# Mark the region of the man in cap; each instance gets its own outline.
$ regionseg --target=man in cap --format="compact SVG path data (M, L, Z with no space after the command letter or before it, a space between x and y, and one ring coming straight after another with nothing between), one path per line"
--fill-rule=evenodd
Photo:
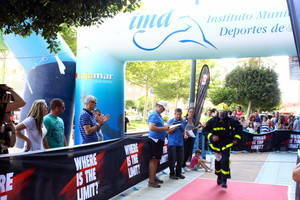
M149 127L150 149L149 175L149 180L148 185L149 187L160 188L160 187L159 183L163 183L164 182L156 177L156 174L159 162L163 153L163 148L165 139L167 135L167 131L169 130L169 125L164 125L164 121L161 115L161 113L165 111L167 107L167 102L165 101L159 101L158 103L157 101L155 108L150 114L148 118Z
M218 177L217 180L217 184L223 188L227 188L227 179L231 177L230 174L230 160L229 162L231 147L234 145L241 139L242 127L240 123L236 120L229 117L227 112L229 107L224 103L220 103L216 108L218 113L216 117L214 117L208 121L206 126L203 129L203 133L206 134L209 142L209 147L216 153L215 168L215 173Z

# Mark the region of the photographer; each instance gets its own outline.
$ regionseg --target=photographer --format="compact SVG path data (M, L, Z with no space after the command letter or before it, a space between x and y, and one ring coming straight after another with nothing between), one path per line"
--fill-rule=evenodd
M13 122L11 118L12 117L12 113L9 112L4 114L0 131L0 154L5 154L9 153L8 151L8 147L12 147L15 145L16 139L15 128Z
M10 112L22 107L26 104L24 100L11 88L4 84L0 84L0 94L1 112ZM2 108L6 108L4 109L2 111Z

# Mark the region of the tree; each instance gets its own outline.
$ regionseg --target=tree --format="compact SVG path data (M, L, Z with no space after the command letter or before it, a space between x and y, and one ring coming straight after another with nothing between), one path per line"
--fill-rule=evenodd
M225 87L220 87L222 88L217 88L210 91L209 95L208 95L211 101L214 105L217 105L224 102L225 103L229 105L233 104L233 103L237 102L237 89L233 88Z
M6 0L1 2L0 11L1 14L0 19L0 27L4 32L6 34L14 33L23 36L27 36L34 32L43 36L49 44L48 48L54 52L58 51L57 33L62 31L64 24L68 27L90 26L90 25L103 23L104 19L115 16L117 13L131 11L138 7L140 0L108 0L104 1L100 0L79 0L75 1L57 0L34 0L30 1L22 0Z
M135 102L134 100L128 99L127 101L126 99L125 105L126 109L127 109L131 108L136 107Z
M133 84L144 88L145 90L145 105L143 115L143 120L145 121L147 114L148 107L148 103L149 99L148 98L150 89L156 85L160 82L166 77L168 76L168 67L161 63L163 62L156 61L153 61L149 62L131 62L127 63L126 68L126 76L128 81Z
M245 106L248 105L248 109L247 113L249 114L251 108L267 111L273 110L275 106L278 106L280 102L280 91L278 85L278 77L275 71L271 68L262 66L260 67L253 65L246 64L238 67L229 73L226 77L224 86L234 88L237 90L237 103Z
M163 62L159 62L159 64L163 64L166 68L167 66L169 76L164 77L164 79L158 84L153 87L153 92L158 98L171 101L175 99L175 107L177 107L178 101L180 99L188 99L189 95L189 88L190 82L189 84L190 76L190 66L191 66L190 62L186 61L165 61Z
M75 56L77 52L77 32L75 27L69 27L65 25L64 26L63 24L62 29L60 32L61 35L70 48L74 54Z

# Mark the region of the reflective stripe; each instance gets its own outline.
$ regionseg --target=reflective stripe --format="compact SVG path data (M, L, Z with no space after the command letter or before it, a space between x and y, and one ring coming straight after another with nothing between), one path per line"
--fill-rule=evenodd
M220 151L220 148L215 147L211 144L209 144L210 148L216 151Z
M226 171L222 169L221 168L221 173L225 175L229 175L230 173L230 171Z
M215 131L222 130L227 130L223 127L217 127L212 129Z
M239 135L234 135L235 138L240 139L241 139L241 136Z
M222 150L224 150L233 146L233 143L229 143L231 144L227 144L226 146L222 147Z
M209 133L207 137L208 139L209 140L212 135L212 133Z
M230 173L230 171L226 171L222 169L214 171L217 173L221 173L225 175L229 175Z

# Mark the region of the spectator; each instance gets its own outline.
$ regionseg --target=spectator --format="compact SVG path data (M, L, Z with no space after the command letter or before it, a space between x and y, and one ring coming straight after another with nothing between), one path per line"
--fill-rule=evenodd
M254 114L255 118L254 116L254 122L258 123L259 125L261 122L261 118L260 120L259 114L260 113L256 112Z
M231 118L235 120L239 120L238 119L236 115L238 113L234 110L233 110L230 115Z
M44 99L40 99L34 101L26 118L15 127L17 137L18 137L26 141L27 144L25 150L28 151L44 150L43 143L43 139L46 133L46 131L43 127L43 118L48 112L48 110L46 102ZM21 133L22 129L26 131L26 135L25 135Z
M282 118L283 116L282 117L280 116L277 122L277 130L280 130L285 129L284 122L284 118Z
M15 128L13 122L11 118L12 117L12 113L10 112L6 113L5 114L2 121L3 121L0 131L0 154L8 154L8 147L13 147L16 141Z
M195 136L197 132L198 127L196 127L195 111L193 107L192 107L188 109L188 112L185 118L185 124L184 149L184 155L183 166L184 171L189 171L189 170L186 166L186 162L191 159L192 156L195 139Z
M199 167L200 168L204 168L206 172L212 172L212 169L207 166L206 163L211 163L207 161L206 160L201 158L201 151L199 150L197 150L191 160L190 167L193 170L197 171Z
M292 115L290 115L287 120L287 124L286 128L289 130L293 130L294 116Z
M170 125L180 124L180 126L176 128L167 131L168 135L168 157L170 172L170 178L175 180L179 178L182 179L186 178L182 175L182 166L184 150L183 147L184 125L184 122L182 118L182 111L180 108L176 108L174 113L175 117L174 118L169 120L168 123ZM175 163L177 163L176 168L176 173L174 170L175 167Z
M94 116L96 119L97 123L99 123L100 127L102 127L103 124L110 119L110 115L103 115L101 111L98 109L97 108L94 112ZM98 131L97 130L98 141L102 141L104 140L104 136L102 132L101 128Z
M274 125L272 120L272 116L270 115L268 115L268 120L267 120L269 127L269 131L273 131L274 129Z
M127 132L127 128L129 124L130 126L130 122L127 116L126 111L125 114L125 123L124 121L125 129L124 127L125 131L124 129L125 135Z
M84 100L85 107L80 115L80 125L79 127L81 135L83 140L82 143L84 144L98 141L97 131L99 131L101 126L97 121L103 121L102 116L103 115L98 115L95 117L93 113L94 110L96 106L96 99L94 96L88 95L90 96L86 96Z
M158 103L157 101L155 108L150 114L148 118L149 127L150 149L149 175L149 179L148 186L151 187L158 188L162 187L158 184L164 182L156 177L156 174L159 162L163 153L163 149L164 143L167 133L165 132L169 130L169 125L164 125L164 122L161 113L165 111L167 106L167 102L165 101L159 101Z
M243 116L244 116L244 113L242 111L242 107L241 106L237 106L236 115L236 116L238 120Z
M47 130L47 133L44 139L44 143L46 148L55 148L67 146L67 143L64 132L64 121L58 116L65 112L65 106L64 101L58 98L56 98L51 100L50 105L50 109L51 109L49 114L45 116L43 121L44 125Z
M255 133L254 125L253 122L250 121L246 130L247 131L250 133Z
M265 117L264 115L263 117L260 129L260 133L265 133L269 132L269 125L267 119L266 115Z
M293 124L293 130L299 132L300 132L300 115L297 115L295 120Z
M0 125L2 125L3 120L5 113L10 113L24 106L25 105L25 101L11 88L4 84L0 84Z
M1 96L3 102L4 100L7 104L5 112L10 112L22 107L25 106L26 103L25 102L13 89L9 87L4 84L0 84L0 90L2 95Z
M201 122L202 126L206 126L207 121L211 119L213 116L213 110L209 109L205 114L205 118L204 116L203 120L201 120Z
M279 125L277 124L279 119L279 112L274 112L271 120L273 121L274 126L274 130L277 130L279 128L277 126Z
M241 116L240 118L240 122L243 127L243 129L246 129L248 127L248 123L246 121L244 116Z

